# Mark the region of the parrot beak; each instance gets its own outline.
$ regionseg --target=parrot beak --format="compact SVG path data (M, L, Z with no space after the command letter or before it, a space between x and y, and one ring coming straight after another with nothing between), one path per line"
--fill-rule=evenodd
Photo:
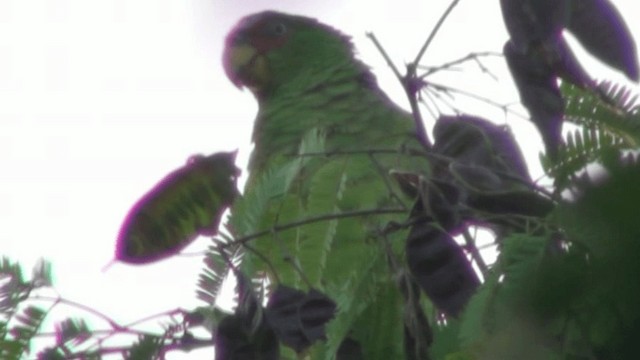
M227 39L223 55L223 66L226 74L232 83L239 88L246 86L254 92L266 84L268 76L268 69L265 57L261 54L241 36L230 36Z

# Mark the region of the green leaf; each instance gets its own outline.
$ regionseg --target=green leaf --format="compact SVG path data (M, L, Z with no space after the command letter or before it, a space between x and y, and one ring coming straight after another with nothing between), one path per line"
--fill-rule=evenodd
M148 335L144 335L139 337L137 342L132 345L130 349L126 352L125 357L128 360L152 360L156 359L163 344L162 338Z
M22 345L21 353L29 353L32 339L37 333L43 321L47 314L46 312L38 307L32 306L28 306L13 317L17 323L16 325L9 329L9 334Z
M303 167L315 158L314 156L296 156L292 155L289 159L285 159L275 166L263 172L258 177L253 173L247 184L244 195L236 201L232 208L229 223L234 235L239 237L248 235L264 229L260 228L264 215L268 210L271 201L283 196L293 184ZM299 154L321 153L324 151L324 135L316 129L311 129L300 143Z
M305 214L308 217L338 213L340 209L338 205L342 199L347 181L347 168L349 164L348 158L343 157L332 161L328 162L314 173L309 186L309 193L307 203L307 210ZM336 232L338 222L337 218L325 221L312 223L306 226L304 230L307 235L300 243L298 253L299 261L304 265L303 272L313 287L322 288L321 280L326 264L326 260L330 253Z
M31 288L31 284L24 279L22 269L19 264L11 262L11 260L3 256L0 260L0 313L8 317L12 316L20 302L26 299Z
M463 346L460 340L461 334L461 322L457 320L451 319L446 322L447 323L433 325L432 328L434 332L434 341L430 348L430 353L433 359L450 359L448 358L457 359L455 358L466 359L465 357L460 358L461 354L456 352Z
M570 177L578 171L583 169L589 164L602 159L603 154L615 150L619 152L623 150L635 149L640 146L640 108L636 102L637 95L633 95L630 89L606 82L601 82L597 91L586 90L567 83L562 83L561 90L565 99L565 117L567 121L577 125L582 128L567 134L564 145L560 148L557 161L553 162L541 155L541 162L545 171L556 179L556 185L561 191L570 185Z
M83 319L67 319L63 321L58 323L56 327L56 339L59 346L61 346L70 341L74 341L74 345L80 344L87 340L91 335L91 331Z
M51 263L41 258L33 268L33 273L31 282L35 288L42 287L51 286L53 282L52 283L52 278Z
M240 261L242 257L242 251L241 244L232 243L232 239L225 237L217 237L209 248L203 260L205 266L202 270L199 276L196 293L198 298L212 306L216 304L224 282L232 272L232 265L237 265Z
M489 335L495 331L496 321L495 316L496 306L495 299L499 284L498 280L500 275L497 271L491 271L488 275L485 281L471 299L465 309L458 327L460 344L465 347L470 347L480 343ZM440 341L436 335L436 344ZM449 332L448 336L453 336Z

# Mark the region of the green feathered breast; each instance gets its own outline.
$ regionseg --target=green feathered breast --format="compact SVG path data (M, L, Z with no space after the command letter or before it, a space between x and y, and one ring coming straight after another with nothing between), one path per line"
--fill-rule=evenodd
M194 156L189 159L186 165L170 173L136 203L128 215L119 233L116 248L116 259L130 264L141 264L153 262L173 255L185 247L199 235L212 235L216 233L223 213L231 204L237 195L236 180L239 171L234 165L235 153L217 153L209 156Z
M367 359L390 359L403 358L402 298L394 281L394 270L389 268L388 255L402 260L405 231L397 231L385 238L381 235L388 224L406 222L413 202L399 190L399 185L388 175L391 170L428 174L430 166L424 157L411 155L424 150L418 138L412 116L391 102L377 85L373 75L366 66L355 58L348 38L331 28L309 18L266 12L243 19L228 38L224 56L227 73L235 84L250 87L260 105L252 137L255 146L249 163L249 177L243 198L234 205L230 222L237 238L272 229L270 234L250 241L251 250L244 255L242 267L247 275L268 274L271 281L300 289L317 288L338 303L338 314L328 325L328 342L314 349L313 358L324 358L320 353L334 355L350 329L359 329L364 333L354 335L357 341L368 341ZM276 231L277 227L299 222L303 225ZM387 253L385 242L390 243L392 254Z

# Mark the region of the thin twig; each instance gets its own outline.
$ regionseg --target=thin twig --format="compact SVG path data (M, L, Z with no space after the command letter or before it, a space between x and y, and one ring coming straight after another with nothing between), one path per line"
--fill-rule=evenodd
M374 165L379 175L383 181L391 198L395 199L397 203L405 209L405 211L409 211L408 210L404 203L401 199L395 192L388 178L387 174L385 174L384 169L380 163L376 160L373 154L369 154L369 159Z
M267 257L252 246L250 245L246 242L245 242L241 245L253 253L261 259L268 266L272 273L276 282L277 283L281 283L281 281L274 266L271 262Z
M388 148L379 148L380 149L344 150L340 150L321 152L316 152L294 153L289 154L289 156L297 156L304 157L302 156L325 157L339 156L350 155L360 155L383 154L401 154L403 150ZM416 151L409 154L415 156L423 156L424 152L418 152Z
M367 33L367 35L374 44L394 73L401 84L409 101L411 110L414 120L416 131L416 135L419 142L426 148L431 148L432 145L427 135L419 108L416 99L417 86L414 84L415 80L415 66L411 66L407 65L407 76L402 76L391 60L390 58L373 33Z
M412 64L417 64L421 61L422 57L435 36L446 19L453 9L459 2L459 0L453 0L452 2L442 15L436 24L434 28L418 53Z
M54 297L39 295L35 295L30 298L32 300L37 300L52 301L55 305L62 304L77 308L92 314L93 315L102 319L109 324L110 327L116 330L122 330L126 328L120 325L114 320L105 314L95 309L77 302L66 299L59 296L58 297Z
M367 32L366 35L374 44L379 52L380 52L387 64L391 69L399 81L403 84L403 77L388 55L379 42L376 37L372 32Z
M456 93L484 102L488 104L496 107L504 111L512 114L525 120L529 120L529 118L514 111L509 109L507 105L501 104L492 100L488 98L465 91L460 89L445 85L433 82L429 82L429 86L433 87L440 91Z
M93 329L90 331L90 335L99 335L103 334L107 335L103 340L109 337L122 334L127 334L141 336L155 336L159 337L162 335L146 331L125 328L116 330L112 329ZM41 332L33 335L36 337L55 337L59 336L59 333L55 332ZM96 346L99 344L95 344Z
M433 145L428 137L422 116L417 101L417 94L420 86L415 82L417 81L415 67L413 64L407 64L407 74L402 83L405 91L405 93L409 100L411 111L412 112L416 129L416 135L421 144L427 149L430 149Z
M169 316L180 315L184 316L186 312L182 309L178 308L173 310L155 314L148 316L125 325L123 327L127 328L132 327L144 322L165 316Z
M309 280L299 264L296 260L298 260L291 253L278 234L278 231L274 229L279 226L277 218L274 223L275 225L272 229L272 236L277 240L275 241L279 244L284 261L290 264L290 265L294 270L300 277L305 284L306 284L308 288L312 288L313 286Z
M424 92L425 97L430 101L433 102L435 108L435 112L430 108L425 99L421 99L420 101L422 102L429 113L429 114L435 121L438 117L439 116L435 113L437 112L440 113L439 109L435 100L431 98L431 94L426 92Z
M452 110L456 113L460 112L454 105L450 104L448 100L444 99L441 94L441 93L433 90L428 87L427 87L423 90L422 94L423 92L435 106L438 113L442 114L444 112L438 107L436 99L441 101L441 102ZM450 94L446 93L445 94L451 96L449 97L453 97Z
M475 244L475 240L472 237L469 232L469 228L467 226L462 233L465 240L466 246L474 260L483 274L485 278L488 272L488 267L487 265Z
M179 342L175 343L163 344L160 351L164 353L176 350L191 350L199 348L212 347L213 345L211 339L203 339L193 338L189 340L188 344L184 344ZM131 350L131 348L126 346L120 347L100 347L100 355L111 354L121 354ZM86 359L87 355L86 351L68 354L62 358L66 360ZM170 340L176 340L174 338Z
M530 189L546 196L551 199L558 199L555 195L543 187L532 182L515 174L495 169L488 169L497 175L505 179L514 181L524 185ZM359 154L371 154L375 153L386 154L396 154L400 152L399 150L387 149L373 149L369 150L355 150L343 151L321 152L313 152L298 154L295 156L337 156ZM454 158L435 153L429 150L424 150L406 149L405 151L408 156L420 156L445 162L447 164L458 164L459 162Z
M233 244L243 244L254 239L267 235L275 231L282 231L301 226L323 221L354 217L359 217L380 214L402 214L406 213L406 210L402 208L377 208L375 209L371 209L334 213L327 214L311 217L301 220L289 223L283 225L275 226L270 229L261 231L236 239L232 243L222 244L220 248L225 248Z
M454 66L471 60L475 60L477 61L479 57L498 56L502 56L502 54L495 52L488 51L484 52L480 52L470 53L465 56L460 58L443 64L435 67L429 67L417 66L421 69L426 69L425 73L420 75L419 78L423 79L437 72L442 70L449 69ZM485 67L481 67L482 70Z
M473 59L476 64L477 64L481 71L481 72L486 74L491 77L494 81L498 81L498 76L496 76L493 72L489 70L489 68L484 65L478 58L475 58Z

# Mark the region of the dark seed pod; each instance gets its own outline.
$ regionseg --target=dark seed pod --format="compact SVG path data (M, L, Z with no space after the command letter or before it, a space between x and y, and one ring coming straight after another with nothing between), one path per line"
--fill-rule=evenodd
M186 165L170 173L136 203L130 211L119 233L116 246L116 259L130 264L143 264L153 262L171 256L185 247L199 235L216 235L223 212L231 205L237 194L236 181L239 171L234 165L236 152L230 153L216 153L209 156L196 155L189 158Z
M465 255L463 250L447 232L438 226L433 218L427 218L422 221L418 221L410 230L406 244L407 262L411 273L416 282L437 308L449 316L457 317L463 309L480 284L480 280ZM419 202L413 212L414 215L424 213Z

